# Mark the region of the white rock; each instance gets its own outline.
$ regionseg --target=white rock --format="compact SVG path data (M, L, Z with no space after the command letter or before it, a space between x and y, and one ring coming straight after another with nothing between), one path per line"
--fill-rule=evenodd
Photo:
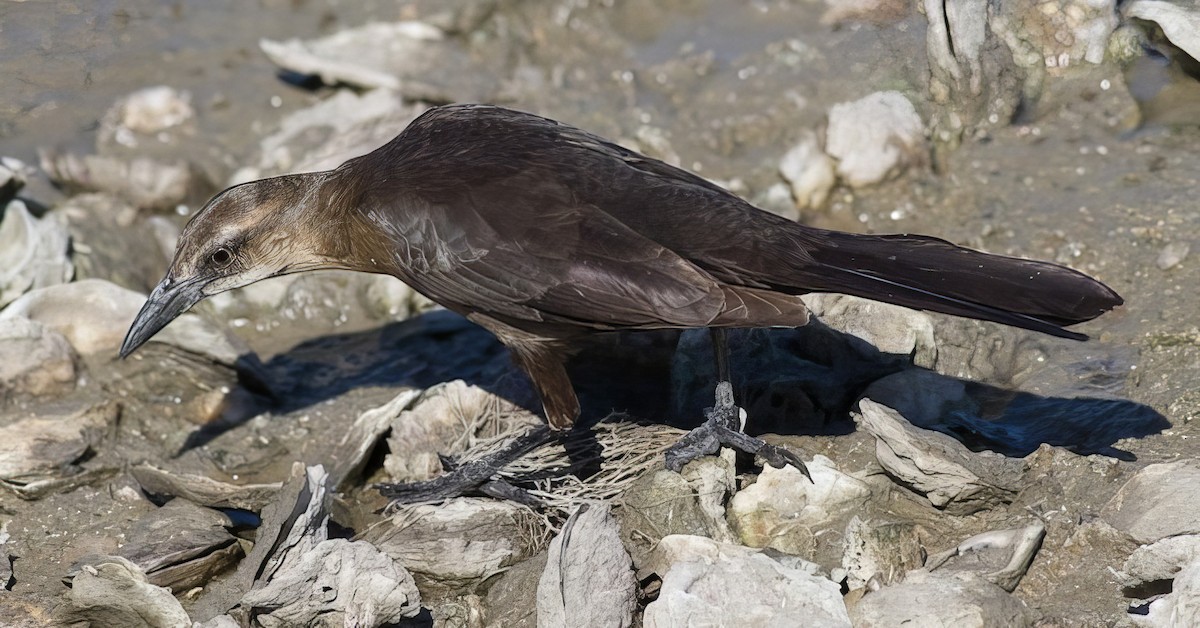
M1129 615L1134 624L1143 628L1179 628L1200 626L1200 560L1193 560L1175 576L1170 593L1152 602L1145 616Z
M816 565L793 557L778 560L743 546L719 543L703 537L674 535L662 538L648 569L663 577L659 598L646 607L642 624L648 628L703 626L737 626L756 627L801 625L818 628L847 627L851 625L838 585L817 573Z
M0 312L0 320L22 316L38 322L62 334L80 354L92 354L104 351L115 352L119 348L129 326L145 301L147 296L100 279L86 280L53 286L29 292ZM232 367L240 356L249 353L249 348L239 339L207 322L194 314L183 314L154 337L153 342L167 343ZM79 312L87 312L89 316L80 316Z
M1018 628L1032 625L1033 615L1022 602L999 587L974 574L960 573L941 575L917 570L910 573L903 583L886 587L867 594L850 608L850 614L857 628L897 628L915 626L926 628Z
M561 533L550 544L546 566L537 589L537 623L538 627L555 628L603 626L624 627L631 625L637 600L637 585L631 565L631 559L621 542L619 525L611 514L610 507L603 503L590 503L585 505L567 521Z
M1140 543L1150 543L1169 536L1200 533L1200 463L1190 460L1149 465L1138 471L1110 500L1101 511L1100 516L1116 529L1127 533Z
M67 226L58 214L41 219L34 218L22 201L14 200L7 205L0 220L0 307L4 307L29 290L63 283L70 280L74 273L74 267L68 254L70 238Z
M137 133L151 135L192 120L195 116L195 112L190 103L190 94L167 86L154 86L137 91L126 97L118 106L120 113L120 121L123 126Z
M1177 241L1164 246L1156 260L1156 266L1161 270L1167 270L1176 266L1182 262L1188 255L1190 251L1190 244L1187 242L1181 242Z
M848 588L852 590L862 588L873 578L885 585L900 581L908 571L922 567L924 563L924 552L916 523L894 523L865 520L855 515L847 525L843 542L845 549L842 562Z
M826 152L838 161L837 174L852 187L861 187L877 183L897 174L908 165L926 160L925 133L923 122L910 101L899 92L890 91L871 94L857 101L835 105L830 109L826 146Z
M379 548L419 577L435 580L438 586L455 593L471 591L480 582L531 556L536 542L527 532L537 516L527 509L510 503L487 499L458 498L442 504L405 506L389 520L373 527L364 533L364 539Z
M1126 18L1136 18L1153 22L1161 28L1165 36L1176 46L1183 50L1194 59L1200 60L1200 12L1194 3L1172 2L1161 0L1135 0L1123 6L1122 10Z
M1200 559L1200 535L1183 535L1164 538L1149 545L1142 545L1131 554L1122 568L1123 586L1132 587L1163 580L1173 580L1184 567Z
M937 360L937 346L932 318L926 313L898 306L847 295L824 293L804 295L803 300L810 311L824 323L838 330L857 337L881 352L902 355L912 355L915 364L931 369Z
M136 565L124 558L109 556L98 562L83 568L63 595L63 604L58 610L55 624L68 625L143 626L155 628L169 628L191 626L191 621L179 602L168 589L149 584L143 571Z
M13 316L0 326L0 389L18 390L37 395L43 394L73 383L75 379L74 353L68 341L60 334L22 316Z
M960 442L948 435L914 426L895 410L866 398L859 400L859 412L853 415L856 422L876 438L876 457L882 467L904 484L925 495L933 505L955 514L968 514L1011 501L1025 463L988 452L972 452Z
M369 543L342 539L323 540L313 548L284 564L265 585L251 590L241 600L242 607L255 609L255 623L268 628L321 625L371 626L399 623L403 618L415 616L420 610L420 596L412 576L401 566Z
M794 204L800 208L816 208L822 206L827 199L836 182L833 160L821 150L815 134L806 130L798 143L789 150L782 158L779 167L780 174L790 183Z
M767 547L775 538L787 535L795 526L817 527L861 506L870 498L870 487L862 480L838 471L831 460L818 454L807 466L812 477L812 483L793 467L789 466L779 469L766 465L755 483L738 492L729 503L728 516L732 526L746 545L753 547Z

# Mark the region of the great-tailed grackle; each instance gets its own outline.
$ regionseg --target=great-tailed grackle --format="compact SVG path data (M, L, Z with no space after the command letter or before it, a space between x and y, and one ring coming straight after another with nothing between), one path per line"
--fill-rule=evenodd
M576 336L609 330L801 326L809 316L798 295L813 292L844 293L910 307L1006 324L1067 338L1087 338L1062 327L1092 319L1122 303L1120 296L1100 282L1064 266L973 251L936 238L916 235L861 235L810 228L757 208L713 183L575 128L541 117L494 106L456 105L429 109L387 145L329 171L281 176L234 186L215 196L184 228L170 269L135 319L120 352L124 357L201 298L273 276L315 269L335 268L394 275L437 302L488 329L504 343L540 393L549 427L559 431L571 427L580 408L563 363ZM728 429L729 387L722 383L724 419L711 419L692 441L731 443L782 463L781 453Z

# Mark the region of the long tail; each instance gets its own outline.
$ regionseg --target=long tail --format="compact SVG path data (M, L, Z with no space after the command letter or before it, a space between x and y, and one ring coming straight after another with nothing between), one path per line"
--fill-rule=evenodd
M779 276L779 289L838 292L909 307L995 322L1078 340L1086 340L1088 336L1066 330L1062 327L1088 321L1123 303L1123 299L1106 285L1082 273L1060 265L981 252L932 237L912 235L873 236L807 229L795 235L811 260L805 260L803 277L794 282Z

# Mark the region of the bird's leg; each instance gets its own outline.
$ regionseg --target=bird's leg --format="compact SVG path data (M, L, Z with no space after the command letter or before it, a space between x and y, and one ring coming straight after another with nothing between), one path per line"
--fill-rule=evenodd
M761 457L773 467L781 468L786 465L792 465L811 480L811 476L803 462L796 455L785 449L770 445L760 439L751 437L743 433L742 410L735 404L730 375L728 348L725 330L721 328L710 328L716 361L718 383L715 390L715 405L705 410L706 419L705 423L688 433L666 452L666 468L678 472L689 462L705 455L716 455L722 446Z
M558 438L559 433L544 425L538 425L530 429L500 449L471 460L460 463L446 457L442 458L445 474L431 480L408 483L388 483L375 485L382 495L391 499L392 504L423 503L440 501L464 495L484 495L532 506L539 506L540 502L526 491L496 476L500 469L531 451Z

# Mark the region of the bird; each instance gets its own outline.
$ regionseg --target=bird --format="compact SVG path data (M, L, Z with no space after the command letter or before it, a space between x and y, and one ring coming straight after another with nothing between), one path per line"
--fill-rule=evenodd
M570 125L529 113L492 105L456 104L429 108L382 147L327 171L290 174L235 185L214 196L183 228L170 267L134 320L119 352L124 358L200 299L270 277L318 269L341 269L395 276L435 302L487 329L504 345L540 395L547 427L519 444L526 450L573 427L581 409L564 363L581 337L610 331L706 328L713 330L718 360L717 404L703 426L685 438L672 466L721 444L763 454L771 464L803 464L794 456L739 433L734 420L723 329L803 326L810 318L800 295L817 292L841 293L908 307L998 323L1074 340L1088 337L1065 327L1095 318L1124 302L1113 289L1081 272L1049 262L985 253L922 234L865 235L814 228L758 208L713 182ZM489 470L462 468L476 486L488 483Z

